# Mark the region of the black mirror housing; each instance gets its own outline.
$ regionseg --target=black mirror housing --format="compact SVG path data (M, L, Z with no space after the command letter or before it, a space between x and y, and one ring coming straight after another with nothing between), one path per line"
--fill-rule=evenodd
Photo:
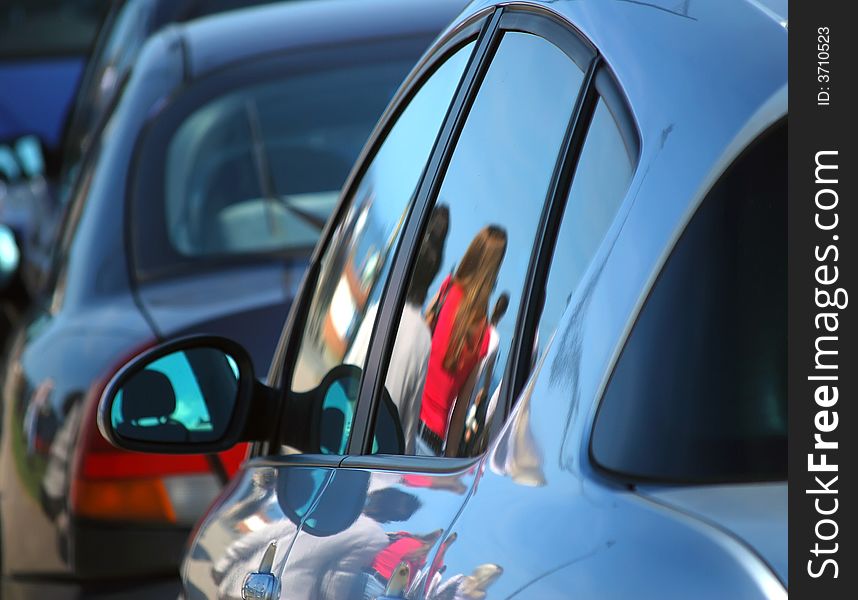
M272 390L256 380L249 354L241 345L223 337L195 335L166 342L142 353L123 366L108 382L99 401L97 421L102 435L115 446L129 450L153 453L182 454L215 453L225 450L242 441L263 439L273 425L274 407Z

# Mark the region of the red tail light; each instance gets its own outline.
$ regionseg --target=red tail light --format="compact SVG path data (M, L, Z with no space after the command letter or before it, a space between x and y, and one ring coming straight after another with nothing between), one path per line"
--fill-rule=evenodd
M114 447L99 433L96 421L98 401L111 375L94 384L84 400L80 432L71 469L70 503L72 514L96 520L159 522L190 524L196 521L218 492L221 486L205 455L168 455L131 452ZM229 477L236 472L247 453L248 444L240 444L219 455ZM121 362L120 366L154 344L149 344L140 348Z

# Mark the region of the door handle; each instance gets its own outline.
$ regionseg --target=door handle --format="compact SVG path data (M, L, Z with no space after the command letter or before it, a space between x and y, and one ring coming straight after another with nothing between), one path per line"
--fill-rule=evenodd
M276 600L280 594L280 582L279 578L272 574L271 571L276 551L276 542L271 541L262 558L258 571L250 573L245 577L242 588L242 598L245 600Z

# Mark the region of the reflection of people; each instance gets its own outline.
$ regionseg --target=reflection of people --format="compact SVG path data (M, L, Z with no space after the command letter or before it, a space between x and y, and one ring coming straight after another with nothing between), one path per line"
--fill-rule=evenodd
M390 539L381 527L385 523L407 521L422 506L418 498L397 488L381 488L369 494L362 514L345 530L327 536L314 536L311 531L301 540L300 551L293 549L289 556L289 567L282 575L283 589L290 589L290 600L338 600L354 597L354 591L360 588L364 574L372 559L388 545Z
M421 313L432 280L436 277L442 263L444 247L449 226L449 208L445 205L437 205L431 214L416 261L413 275L406 297L385 381L385 386L398 411L405 442L404 453L413 455L419 411L431 345L431 333ZM368 309L352 344L344 359L347 364L353 364L363 368L379 304L375 304Z
M489 296L494 287L507 245L507 234L502 228L492 225L482 229L471 242L453 276L445 279L436 299L437 308L427 373L421 405L417 454L438 455L442 453L445 439L460 440L468 402L453 402L481 358L487 355L489 342L487 317ZM458 440L447 447L449 455L454 455L458 449Z
M397 488L381 488L370 493L361 513L344 529L319 535L305 521L300 542L287 553L278 553L273 572L281 574L283 589L290 589L290 600L337 600L353 597L351 593L371 560L389 544L390 540L382 528L382 524L409 520L421 506L420 499ZM286 549L298 533L298 515L283 515L272 522L233 541L212 568L212 576L221 598L240 598L244 576L258 569L262 558L271 541L276 541ZM308 519L322 518L325 525L329 524L329 519L319 515L309 514ZM288 554L289 568L284 571L284 557Z
M71 393L63 404L63 420L49 448L49 456L41 487L41 496L43 507L50 518L57 518L65 509L65 501L68 491L70 462L73 458L72 450L78 431L81 415L81 406L83 399L83 393Z
M440 205L434 209L416 260L413 276L407 293L385 382L385 386L398 410L405 440L405 454L413 454L423 388L426 378L432 340L431 334L421 312L428 293L429 286L440 270L449 220L449 211L446 206Z
M498 564L486 563L475 568L471 575L465 576L461 574L455 575L446 581L438 585L429 598L433 600L482 600L487 597L487 588L502 575L503 569Z
M464 434L459 454L465 456L472 456L481 452L485 444L484 430L485 424L490 420L492 415L489 411L492 383L500 342L500 336L497 330L498 324L506 313L509 303L509 294L505 291L498 298L493 309L489 329L489 339L487 355L479 364L473 392L471 396Z
M391 541L389 545L376 555L371 567L367 570L363 596L365 600L372 600L384 593L393 577L398 573L398 569L403 565L407 566L407 579L402 584L402 590L406 589L419 569L425 564L429 551L444 531L439 529L424 535L416 535L404 532L388 535Z
M415 577L409 590L409 597L413 597L422 586L424 581L426 585L425 598L433 598L435 591L439 585L446 570L445 558L447 552L452 544L457 540L458 536L457 532L452 532L441 544L431 564L420 571L420 573Z

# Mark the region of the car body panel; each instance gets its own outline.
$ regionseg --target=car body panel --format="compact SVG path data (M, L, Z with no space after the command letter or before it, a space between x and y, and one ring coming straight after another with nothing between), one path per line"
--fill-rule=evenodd
M472 494L450 531L458 534L458 540L444 558L447 569L436 590L463 577L487 581L488 598L525 597L554 598L582 597L615 598L786 598L786 592L772 572L742 543L712 524L659 503L649 501L629 487L589 477L577 469L568 449L567 424L582 417L569 402L575 383L556 372L554 366L563 350L556 342L550 346L498 440L480 465L480 474Z
M68 485L67 469L72 460L68 428L76 429L79 421L69 416L86 410L85 405L92 402L93 386L103 374L103 370L126 359L132 349L152 342L154 335L129 297L123 302L114 302L109 311L99 310L71 317L41 312L31 315L28 328L19 328L10 343L3 380L3 437L0 458L0 476L3 492L0 496L0 515L2 522L3 569L7 571L34 575L67 571L70 558L67 545L70 523L62 500Z
M267 264L245 265L230 269L142 284L138 289L141 304L162 338L178 337L195 333L204 333L224 336L240 343L248 350L253 361L256 375L263 378L267 372L277 339L275 323L282 323L285 319L307 265L306 258ZM272 333L262 336L258 332L267 330Z
M787 584L787 528L783 526L787 519L787 483L771 483L725 486L653 488L639 487L638 492L642 495L722 528L743 541L762 557L783 583Z
M290 468L282 468L282 464L257 460L246 463L211 508L193 537L182 567L184 594L187 599L219 597L241 598L241 591L245 576L259 568L264 554L273 541L278 549L272 566L277 569L294 541L302 519L317 500L320 492L332 477L334 464L315 464L311 459L292 462L287 456L286 461L291 463Z

